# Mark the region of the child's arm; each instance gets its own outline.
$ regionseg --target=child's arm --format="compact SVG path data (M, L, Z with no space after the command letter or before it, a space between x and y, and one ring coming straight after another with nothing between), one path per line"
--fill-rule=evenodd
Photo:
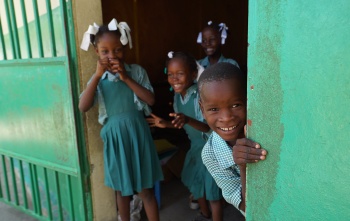
M150 118L146 118L146 121L149 123L150 127L168 128L175 128L171 122L169 121L167 121L153 114L150 114L151 117Z
M187 124L199 131L207 133L210 129L209 126L205 123L199 121L193 118L187 116L181 113L170 113L169 116L176 118L171 122L174 126L176 128L181 128L186 124Z
M98 85L101 78L104 73L109 67L108 57L104 59L97 60L97 64L96 73L93 75L91 80L84 92L83 92L79 102L79 109L81 112L85 112L89 110L93 105L97 86Z
M239 208L243 211L245 211L245 206L246 186L246 164L249 163L253 163L257 162L261 160L265 160L267 154L267 150L261 149L260 144L257 143L250 140L246 138L241 138L243 139L237 139L236 143L233 147L233 158L235 163L239 166L241 178L242 190L242 200L239 206Z
M117 59L110 59L110 63L112 67L111 71L119 74L121 80L125 82L128 86L136 95L139 98L146 103L151 106L154 104L155 100L154 94L149 90L137 83L136 81L126 74L124 64Z

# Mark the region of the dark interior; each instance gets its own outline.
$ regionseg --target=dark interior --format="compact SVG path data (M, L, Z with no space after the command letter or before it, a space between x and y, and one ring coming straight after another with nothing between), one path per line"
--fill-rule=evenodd
M209 20L218 23L224 22L229 28L229 35L224 46L222 48L223 55L228 58L233 58L238 62L242 70L246 73L247 55L247 32L248 2L239 0L220 0L216 1L204 0L194 0L190 1L186 0L169 1L107 0L102 0L103 14L103 19L106 24L114 17L119 21L126 21L129 25L132 31L133 49L127 51L126 63L136 63L145 68L149 76L151 82L155 90L156 99L156 103L152 108L154 113L164 118L168 118L168 113L173 112L172 107L173 92L169 90L170 86L164 73L165 60L169 51L186 51L190 53L198 59L206 57L200 45L196 43L197 35ZM154 136L166 136L168 130L157 130ZM174 131L171 132L172 136L174 138Z

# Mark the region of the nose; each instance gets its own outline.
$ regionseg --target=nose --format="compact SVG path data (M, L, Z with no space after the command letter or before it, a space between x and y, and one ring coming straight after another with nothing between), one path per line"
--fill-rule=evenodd
M108 54L108 58L111 59L115 59L117 57L115 52L113 51L112 51Z
M171 74L173 75L169 75L168 77L173 80L176 81L174 80L178 80L178 74Z
M223 109L222 108L220 116L220 120L223 121L223 122L232 120L234 117L233 113L232 113L231 109L227 108Z

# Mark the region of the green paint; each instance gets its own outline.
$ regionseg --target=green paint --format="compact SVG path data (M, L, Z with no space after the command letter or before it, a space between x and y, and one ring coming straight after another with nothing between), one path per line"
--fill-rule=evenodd
M248 100L248 118L252 120L252 125L249 129L249 137L260 143L269 153L266 161L248 167L247 199L247 220L347 220L350 216L350 188L349 184L350 164L347 159L349 151L350 117L348 113L350 100L349 92L350 84L350 41L350 2L346 0L334 2L313 0L309 1L251 1L249 8L249 37L248 64L249 86L254 84L254 90L249 89Z
M31 174L28 168L22 172L22 180L26 179L33 173L38 178L32 183L28 182L24 184L35 200L36 208L27 208L24 204L16 207L42 220L47 220L47 209L51 206L53 210L52 216L55 221L62 215L62 220L92 220L91 200L89 182L89 172L83 137L81 115L77 109L78 103L78 87L77 60L72 9L71 1L60 0L60 6L52 11L54 35L55 39L51 38L52 29L50 20L47 14L41 16L37 24L40 24L44 58L40 58L40 52L38 45L34 22L29 23L29 39L26 35L23 27L18 29L21 58L16 60L11 48L9 34L5 35L3 39L6 46L0 46L0 51L6 50L7 58L0 53L0 63L1 67L0 78L0 153L10 159L15 161L22 160L24 165L37 169ZM0 195L0 201L13 205L13 199L5 199ZM28 50L27 42L31 43L32 58Z

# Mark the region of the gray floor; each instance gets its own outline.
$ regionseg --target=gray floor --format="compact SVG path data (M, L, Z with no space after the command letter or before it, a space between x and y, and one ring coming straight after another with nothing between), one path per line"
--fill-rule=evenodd
M166 184L162 184L161 193L162 191L162 205L160 211L160 221L190 221L195 217L198 212L197 210L191 210L188 205L188 200L189 192L182 184L179 180L174 180ZM35 221L36 219L29 216L20 211L5 204L0 202L0 221ZM244 219L240 213L231 205L227 205L224 209L224 221L243 221ZM143 218L142 220L144 221L147 219Z

